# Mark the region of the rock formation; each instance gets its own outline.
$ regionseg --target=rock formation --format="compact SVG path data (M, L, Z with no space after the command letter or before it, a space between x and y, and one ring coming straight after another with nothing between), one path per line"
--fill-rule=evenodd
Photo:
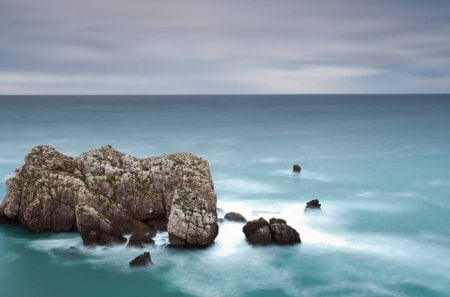
M298 164L294 164L293 167L293 172L296 173L300 173L301 171L301 166Z
M224 219L231 221L238 222L246 222L246 220L244 216L242 214L234 212L230 212L225 214Z
M144 253L138 256L129 263L131 268L132 267L147 266L150 264L153 264L151 260L150 253L151 252L144 252Z
M308 201L306 204L305 210L312 209L316 209L320 210L321 209L321 205L318 199L315 199Z
M189 153L178 153L140 159L124 154L108 146L86 152L75 158L61 154L52 147L43 145L34 148L25 159L25 164L16 171L16 175L7 181L7 195L0 205L0 221L11 221L18 222L33 232L56 231L79 231L85 245L122 243L126 241L122 234L134 232L138 242L149 241L138 234L152 229L168 231L171 245L180 246L206 246L213 242L218 232L216 205L216 197L208 163L204 160Z
M282 245L291 244L301 243L300 237L298 232L293 228L291 226L287 225L285 220L273 218L268 222L262 217L256 220L250 221L243 227L243 231L247 239L250 244L259 245L265 245L273 243Z
M272 243L272 238L269 223L262 217L256 220L250 221L243 227L243 231L249 243L257 245L266 245Z
M299 243L301 242L299 234L295 229L288 225L287 225L285 220L281 219L272 218L269 222L272 238L275 244L290 244Z

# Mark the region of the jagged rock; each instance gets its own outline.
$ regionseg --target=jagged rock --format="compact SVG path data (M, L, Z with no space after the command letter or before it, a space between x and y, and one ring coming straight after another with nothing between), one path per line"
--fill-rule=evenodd
M136 230L131 236L128 242L127 247L137 247L141 248L145 246L143 245L150 244L154 244L154 242L153 238L156 234L156 230L147 228L144 229Z
M301 171L301 166L298 164L294 164L293 167L293 172L296 173L300 173Z
M144 253L138 256L129 263L131 268L132 267L147 266L150 264L153 264L151 260L150 253L151 252L144 252Z
M312 209L319 209L319 210L321 209L321 205L318 199L315 199L308 201L306 204L305 210Z
M242 214L234 212L228 212L230 213L226 213L224 218L227 220L231 221L240 222L246 222L246 220L244 216Z
M272 238L270 229L269 224L265 219L261 217L260 219L250 221L243 227L243 231L249 243L257 245L266 245L272 243Z
M275 244L290 244L301 243L301 240L299 234L295 229L285 223L287 222L283 219L271 218L269 222L272 238Z
M63 155L50 146L42 145L34 148L25 159L25 164L16 171L16 175L7 181L7 195L0 205L0 216L19 223L34 232L79 230L85 245L120 243L125 242L122 234L150 228L168 231L171 244L179 246L204 246L212 243L217 235L218 229L216 207L216 197L208 163L204 160L189 153L179 153L140 159L124 154L108 146L86 152L75 158Z

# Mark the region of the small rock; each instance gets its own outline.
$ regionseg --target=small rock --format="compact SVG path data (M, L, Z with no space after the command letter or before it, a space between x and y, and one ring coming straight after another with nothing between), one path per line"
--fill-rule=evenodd
M300 173L301 171L301 166L298 164L294 164L293 167L293 172L296 173Z
M230 213L226 213L224 218L227 220L237 222L246 222L246 221L245 217L241 214L236 212L228 212Z
M266 245L272 243L272 238L269 223L262 217L256 220L250 221L243 227L243 231L247 239L250 244L261 245Z
M285 245L286 244L292 244L301 243L301 240L299 234L295 229L290 226L286 224L286 221L282 219L272 218L269 222L273 241L277 244Z
M306 204L305 210L310 209L316 209L320 210L321 209L321 205L318 199L315 199L308 201Z
M224 221L224 219L222 218L218 218L217 221L219 223L223 223Z
M150 253L151 252L144 252L144 253L138 256L129 263L131 268L132 267L147 266L150 264L153 264L151 260Z

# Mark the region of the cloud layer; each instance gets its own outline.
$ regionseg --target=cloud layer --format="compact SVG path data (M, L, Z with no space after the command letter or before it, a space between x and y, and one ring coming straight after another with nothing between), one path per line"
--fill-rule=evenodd
M168 94L191 93L381 93L450 92L450 1L391 1L345 0L341 1L293 0L270 1L266 0L189 1L177 0L160 1L138 0L119 1L81 0L76 1L56 0L5 0L0 2L0 94Z

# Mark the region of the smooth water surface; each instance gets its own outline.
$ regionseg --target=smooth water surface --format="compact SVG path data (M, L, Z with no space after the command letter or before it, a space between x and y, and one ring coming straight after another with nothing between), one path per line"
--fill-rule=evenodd
M281 217L300 232L303 244L289 247L251 247L245 241L241 224L226 222L222 224L215 244L208 249L184 251L166 249L167 233L158 233L157 246L150 248L154 265L144 269L130 270L127 263L143 250L120 247L84 249L78 234L33 234L17 226L0 226L0 296L46 297L51 296L318 296L450 296L450 95L388 95L254 96L0 96L0 198L6 194L6 179L14 174L14 169L22 165L24 156L37 144L49 144L66 154L77 155L83 151L108 144L128 154L144 156L180 151L190 151L207 159L210 163L218 198L218 206L226 211L239 211L249 219ZM304 213L305 201L319 197L323 208L322 212ZM292 163L302 164L302 173L298 176L291 174Z

